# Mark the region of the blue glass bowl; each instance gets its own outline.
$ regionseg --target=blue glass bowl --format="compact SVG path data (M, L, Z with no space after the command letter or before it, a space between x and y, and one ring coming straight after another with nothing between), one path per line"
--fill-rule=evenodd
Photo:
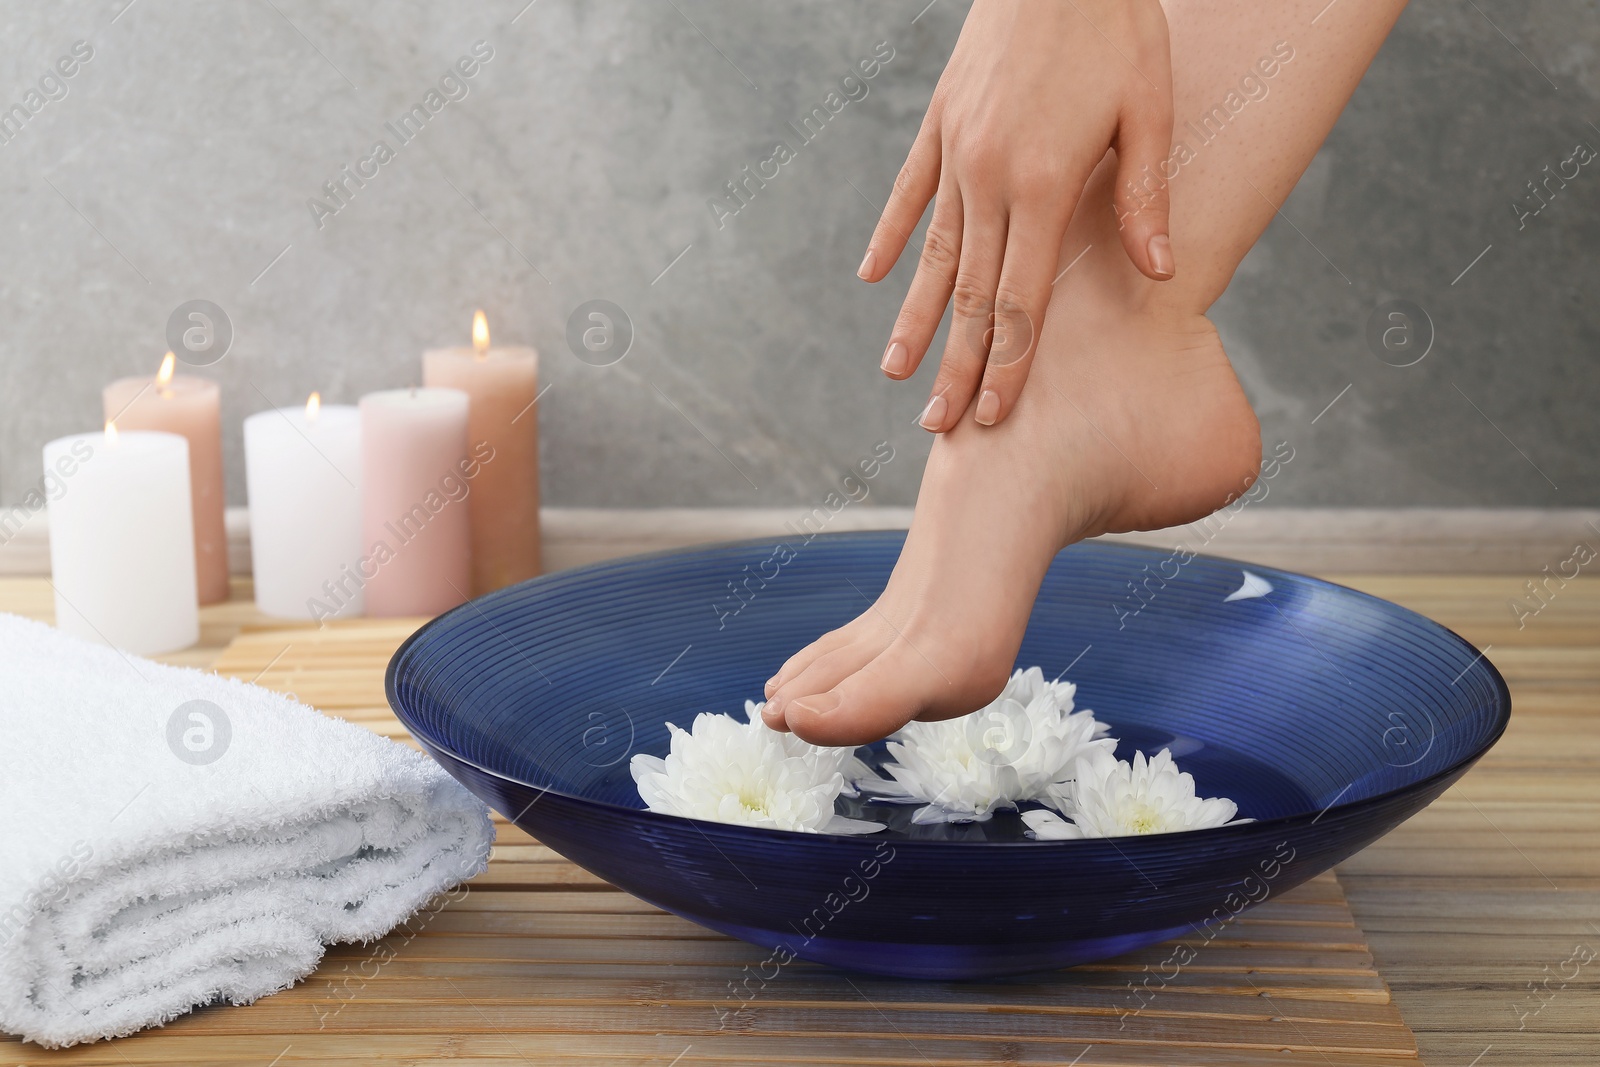
M995 976L1079 964L1215 925L1328 869L1416 813L1460 777L1500 736L1509 720L1510 696L1497 670L1460 636L1397 605L1311 577L1251 566L1272 592L1228 600L1245 582L1241 563L1133 547L1082 543L1059 554L1044 582L1017 662L1077 681L1079 706L1091 707L1123 742L1118 755L1168 746L1205 795L1229 795L1253 823L1178 834L1060 842L1025 841L1015 814L964 827L909 827L906 810L873 803L859 809L892 825L867 837L800 834L682 819L644 811L627 766L631 753L666 754L669 721L686 727L701 710L741 712L790 653L861 612L884 586L904 539L901 532L817 535L777 565L772 542L750 542L616 561L542 577L474 600L426 624L395 654L387 674L388 699L413 736L459 781L546 845L628 892L702 925L773 949L773 964L795 956L877 974L946 979Z

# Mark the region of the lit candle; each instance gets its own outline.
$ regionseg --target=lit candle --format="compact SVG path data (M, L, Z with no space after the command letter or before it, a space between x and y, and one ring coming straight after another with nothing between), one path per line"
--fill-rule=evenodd
M464 602L470 587L470 524L466 502L474 481L486 468L468 452L468 395L457 389L416 388L370 393L360 400L363 464L362 545L368 616L433 615Z
M137 377L119 379L103 389L103 419L115 423L121 431L154 430L180 434L187 439L199 601L202 605L226 600L229 594L221 434L218 383L189 375L174 375L175 356L168 351L155 378Z
M144 656L187 648L199 639L193 523L191 511L189 446L184 436L163 432L121 432L110 422L103 433L63 437L44 445L44 470L55 473L65 487L49 503L50 552L57 626L66 632Z
M538 423L535 401L538 394L538 357L534 348L523 346L490 347L488 327L482 310L474 315L471 348L434 349L423 353L424 384L460 389L470 396L468 431L473 448L489 456L472 482L468 499L472 544L472 591L478 595L539 574L540 566Z
M362 610L364 577L360 574L361 446L359 412L354 406L322 405L314 392L305 407L260 411L243 421L253 572L257 608L269 615L318 620L358 616Z

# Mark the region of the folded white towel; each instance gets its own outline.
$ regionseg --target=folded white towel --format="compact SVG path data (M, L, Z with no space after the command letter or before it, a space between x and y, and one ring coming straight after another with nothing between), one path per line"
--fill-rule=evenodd
M379 938L438 893L484 870L493 835L486 808L426 756L265 689L193 670L165 666L87 643L26 619L0 614L0 1027L49 1047L127 1034L215 1000L245 1003L290 985L314 969L327 943Z

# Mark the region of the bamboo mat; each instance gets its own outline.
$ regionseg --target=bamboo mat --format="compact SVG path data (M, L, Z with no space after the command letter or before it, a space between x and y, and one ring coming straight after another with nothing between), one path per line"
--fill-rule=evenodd
M1507 735L1469 775L1423 812L1339 867L1338 875L1377 965L1420 1048L1422 1062L1433 1067L1593 1067L1600 1062L1600 958L1573 974L1574 951L1600 949L1600 576L1544 585L1547 605L1520 623L1510 601L1527 601L1528 574L1333 575L1334 579L1421 611L1486 649L1513 689L1515 709ZM680 1038L665 1027L656 1049L633 1055L585 1037L500 1023L492 1004L482 1009L502 1030L479 1025L438 1037L377 1024L357 1032L317 1028L316 1015L282 1030L256 1029L223 1036L184 1028L264 1007L212 1010L153 1034L54 1055L0 1036L0 1064L106 1063L258 1064L329 1061L419 1063L443 1059L482 1064L635 1062L666 1065L692 1044L684 1063L722 1051L723 1062L871 1062L1033 1062L1026 1054L1070 1063L1078 1046L1048 1047L990 1034L989 1040L917 1040L917 1053L886 1024L878 1037L855 1036L832 1051L790 1039L716 1033L716 1018L695 1036ZM243 628L264 647L239 646L262 663L291 644L264 631L270 622L253 611L249 579L235 579L231 602L203 608L201 645L163 660L208 666ZM52 621L52 592L44 577L0 578L0 609ZM394 735L375 676L366 690L322 707ZM1212 1064L1212 1056L1106 1043L1079 1062L1120 1051L1131 1062ZM439 916L515 898L475 892L500 879L516 884L516 865L506 848L469 897ZM1315 1054L1285 1052L1272 1063L1332 1063ZM638 1000L649 1001L647 968L636 968ZM479 959L462 967L482 977L502 976ZM1551 546L1551 561L1567 559L1571 546ZM382 973L404 975L404 953ZM588 876L565 867L579 893ZM309 700L316 678L299 679Z
M28 1064L178 1064L415 1063L444 1059L470 1064L947 1064L1216 1065L1297 1064L1366 1067L1418 1062L1415 1038L1402 1020L1336 878L1330 873L1247 913L1207 945L1194 938L1196 959L1141 999L1132 988L1163 968L1174 946L1159 946L1091 966L987 984L889 981L793 962L747 1003L732 990L768 953L660 911L605 884L498 818L496 848L488 872L374 945L335 947L308 981L251 1005L210 1007L130 1038L52 1053L16 1043L0 1044L0 1062ZM216 659L215 670L273 688L409 744L383 699L383 665L417 622L371 620L326 628L242 632Z

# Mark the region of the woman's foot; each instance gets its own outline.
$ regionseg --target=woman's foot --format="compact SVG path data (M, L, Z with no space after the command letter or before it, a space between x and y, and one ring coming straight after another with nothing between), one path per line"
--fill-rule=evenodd
M1171 181L1171 238L1180 272L1166 283L1141 278L1118 248L1121 233L1112 195L1115 157L1108 155L1083 193L1059 262L1066 268L1080 249L1091 248L1080 264L1058 276L1033 364L1014 410L995 427L977 426L969 413L933 447L910 534L887 587L859 618L794 655L769 686L768 722L823 745L859 744L885 736L911 719L952 717L978 708L998 694L1011 669L1038 587L1056 550L1099 532L1155 528L1195 520L1247 488L1259 467L1258 426L1204 312L1216 300L1321 143L1403 6L1405 0L1367 0L1337 6L1315 29L1315 47L1290 47L1308 32L1300 5L1218 4L1208 0L1162 0L1171 33L1174 111L1179 122L1211 115L1239 87L1241 72L1270 80L1271 106L1253 106L1230 121L1225 135L1195 144L1190 123L1174 131L1174 157L1146 182Z
M1078 540L1104 532L1159 528L1196 520L1249 488L1260 462L1259 427L1211 324L1202 315L1134 309L1085 280L1053 299L1027 385L1013 413L1000 426L980 427L969 417L936 441L926 469L911 529L885 591L854 620L795 654L767 686L766 722L821 745L856 745L883 738L913 719L936 720L968 713L994 699L1009 676L1041 581L1056 551Z

